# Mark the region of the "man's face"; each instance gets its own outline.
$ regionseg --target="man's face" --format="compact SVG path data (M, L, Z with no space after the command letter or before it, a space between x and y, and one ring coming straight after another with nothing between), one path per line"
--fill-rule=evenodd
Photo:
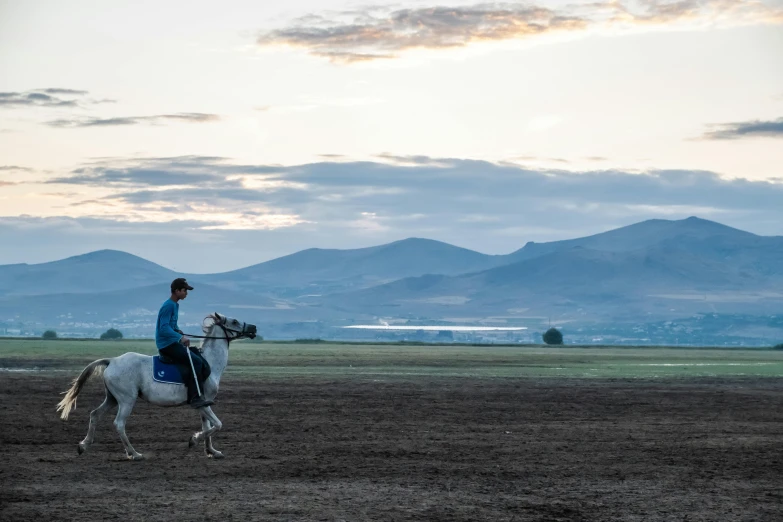
M175 292L175 296L180 300L187 298L188 292L187 288L183 288L181 289L177 289Z

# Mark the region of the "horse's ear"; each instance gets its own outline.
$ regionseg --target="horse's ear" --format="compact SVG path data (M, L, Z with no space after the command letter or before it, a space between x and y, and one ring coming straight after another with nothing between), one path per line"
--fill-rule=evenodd
M224 319L218 312L215 312L215 317L217 321L216 322L220 324L224 323L225 320Z

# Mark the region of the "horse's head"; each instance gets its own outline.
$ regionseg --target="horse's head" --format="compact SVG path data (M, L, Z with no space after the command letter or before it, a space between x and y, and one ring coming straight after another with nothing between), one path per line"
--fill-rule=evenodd
M206 317L203 324L203 329L205 333L213 332L216 327L220 328L228 341L241 338L248 338L252 339L256 337L257 333L257 326L231 318L216 312Z

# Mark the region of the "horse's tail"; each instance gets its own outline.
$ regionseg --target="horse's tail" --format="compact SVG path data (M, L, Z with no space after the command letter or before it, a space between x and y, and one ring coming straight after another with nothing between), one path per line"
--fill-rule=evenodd
M77 397L87 379L93 375L100 376L110 363L110 359L99 359L89 364L73 382L72 387L66 392L62 392L66 395L57 405L57 411L62 412L60 416L62 420L67 420L69 414L75 407Z

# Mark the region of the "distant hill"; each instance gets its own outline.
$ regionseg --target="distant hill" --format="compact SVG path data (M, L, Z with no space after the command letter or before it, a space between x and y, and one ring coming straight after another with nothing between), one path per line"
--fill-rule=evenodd
M214 284L260 291L285 288L293 290L292 297L301 294L321 294L355 288L362 288L402 278L432 273L449 275L481 270L501 264L504 260L503 256L491 256L437 241L417 238L411 238L368 248L343 250L329 249L310 249L245 268L225 273L199 276L201 280Z
M506 256L506 263L530 259L554 252L566 251L576 247L580 247L609 252L622 252L640 249L657 245L665 241L680 243L695 241L702 242L706 239L713 241L719 238L722 242L743 243L762 237L711 221L693 217L682 220L673 220L653 219L590 236L574 239L541 243L529 242L522 248Z
M177 276L173 271L134 255L117 250L102 250L47 263L0 265L0 295L41 295L63 293L91 293L133 288L158 283L168 284Z
M417 314L451 314L507 313L508 309L566 310L575 313L618 317L637 312L642 318L651 313L660 314L669 311L692 313L705 307L698 299L708 294L720 294L720 303L708 306L707 311L718 309L733 312L770 312L783 303L783 238L758 236L705 220L690 218L682 221L652 220L591 237L537 245L532 243L514 254L522 260L479 272L454 276L434 275L403 279L375 287L326 298L334 305L382 313L396 306Z
M367 288L405 278L434 274L451 276L482 271L560 252L567 252L577 247L603 252L627 252L649 248L669 248L671 256L680 251L716 262L729 257L736 268L745 267L749 272L780 273L783 269L783 238L758 236L710 221L692 217L682 221L650 220L584 238L544 243L530 243L508 255L488 255L434 240L411 238L373 247L357 249L310 249L230 272L187 276L195 283L205 283L224 288L290 299L310 295L323 295ZM154 284L168 284L173 278L183 275L131 254L110 250L103 250L52 262L32 265L22 264L0 266L0 292L9 295L43 295L51 293L91 293L133 288Z
M157 309L158 301L164 299L171 279L185 275L197 289L189 298L190 304L207 298L212 289L223 289L218 303L226 303L230 296L245 304L259 304L268 310L295 309L298 305L292 304L298 297L362 287L437 270L452 274L494 266L496 256L490 256L437 241L413 238L375 247L349 250L310 249L267 262L226 273L193 275L181 274L128 253L110 250L103 250L43 264L0 265L0 310L42 317L47 313L94 309L102 316L119 314L121 310L149 307ZM14 298L21 296L46 296L46 299L27 300ZM334 315L321 309L315 316L321 317ZM273 298L280 296L287 300L285 304ZM95 302L105 302L102 307L96 307ZM111 294L119 289L125 292Z
M571 324L593 325L617 323L650 324L678 317L696 317L700 314L738 314L772 317L783 309L783 237L760 236L694 217L682 220L650 220L587 237L544 243L530 243L510 254L492 256L432 240L412 238L374 247L347 250L310 249L231 272L187 276L195 288L182 307L187 322L218 310L292 336L333 335L337 326L381 318L418 321L519 322L529 326L550 316ZM106 249L49 263L0 266L0 321L8 328L26 322L80 329L101 328L108 324L125 324L124 328L145 334L154 329L154 318L173 278L182 275L131 254ZM763 335L779 335L773 328Z

